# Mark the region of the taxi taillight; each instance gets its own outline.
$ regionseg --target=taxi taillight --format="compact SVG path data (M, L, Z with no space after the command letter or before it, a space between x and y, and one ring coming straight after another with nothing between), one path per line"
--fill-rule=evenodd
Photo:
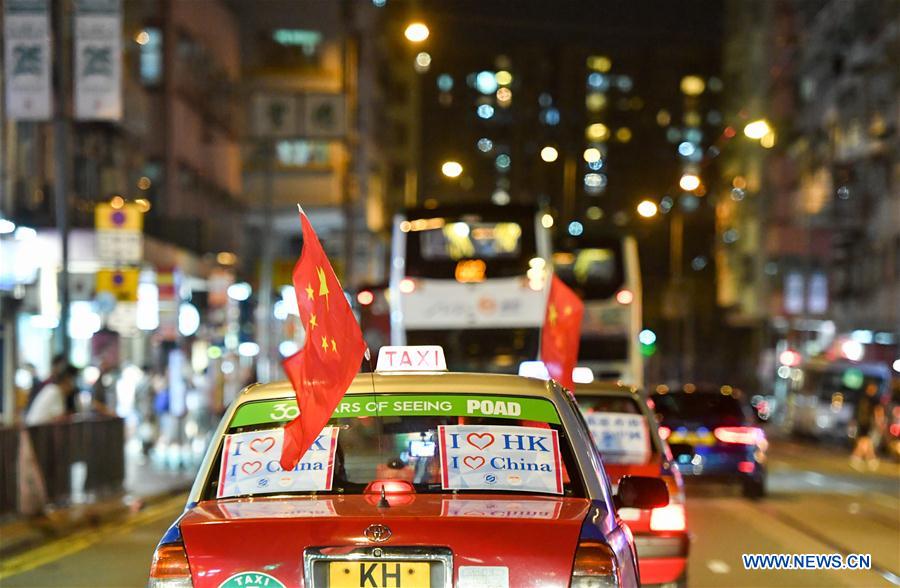
M684 531L686 528L686 521L684 505L680 504L670 504L666 506L652 509L650 521L650 529L653 531Z
M713 432L715 437L721 442L730 444L753 445L759 444L765 437L764 432L760 428L739 426L737 427L721 427L715 428Z
M192 582L190 568L186 552L182 543L161 544L156 550L153 556L148 584L148 588L192 588Z
M588 540L581 540L576 551L570 586L572 588L605 587L615 587L619 585L615 555L612 549L607 545L598 541Z

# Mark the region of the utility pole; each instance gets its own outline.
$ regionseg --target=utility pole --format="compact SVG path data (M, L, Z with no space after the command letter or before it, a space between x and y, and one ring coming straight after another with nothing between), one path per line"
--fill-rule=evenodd
M70 56L69 49L71 41L69 10L69 0L53 0L53 9L52 20L54 57L53 62L54 115L54 195L56 223L61 245L61 269L58 281L59 300L61 308L59 325L57 331L57 349L68 358L70 350L70 340L68 332L69 314L69 274L68 270L69 250L69 226L68 203L69 179L69 144L68 89L70 81L69 70Z
M685 328L684 322L685 310L684 282L682 273L683 261L683 246L684 242L683 231L684 214L680 207L676 205L670 223L670 272L669 299L673 320L672 324L673 328L672 339L676 360L676 379L677 383L683 383L684 373L684 361L683 356L685 349L684 338Z
M261 150L265 165L264 192L264 211L262 229L262 248L260 264L260 284L257 308L257 335L260 351L257 367L257 378L262 382L271 381L273 375L271 369L272 359L271 355L272 347L272 320L273 310L272 305L273 283L274 243L273 210L275 150L273 140L265 139Z

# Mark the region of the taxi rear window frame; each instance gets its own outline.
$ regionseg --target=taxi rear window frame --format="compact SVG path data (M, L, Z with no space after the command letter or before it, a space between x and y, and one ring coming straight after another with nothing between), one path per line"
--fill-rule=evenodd
M608 398L627 398L634 402L638 408L637 414L641 415L644 419L648 429L651 443L651 459L660 457L664 455L664 449L657 425L652 413L640 399L633 396L626 397L612 394L596 394L588 396L588 395L581 396L586 400L599 397ZM581 410L581 406L576 396L576 402L578 413L588 430L589 428ZM618 464L610 463L610 465L635 465L633 464ZM598 448L597 450L602 456L603 454Z
M589 496L588 488L579 464L571 438L566 432L564 421L560 412L560 408L551 398L535 398L549 403L556 413L559 423L545 423L552 429L557 431L560 441L560 457L568 475L570 492L558 495L549 493L478 489L464 490L442 489L438 492L431 492L427 494L496 494L522 496L540 496L562 498L585 498ZM225 428L222 438L218 440L215 456L211 462L201 493L200 500L222 500L265 497L330 496L355 495L351 493L332 491L310 491L302 493L263 493L219 498L215 496L221 465L221 461L225 435L269 429L284 428L289 421L273 421L266 423L259 423L234 427L229 426ZM478 393L479 396L489 396L499 398L522 398L513 394L500 394ZM511 421L529 419L483 416L482 418L495 418ZM241 405L257 402L268 402L273 399L259 399ZM396 394L396 392L376 392L374 395ZM447 394L435 392L424 392L423 395L434 394ZM339 416L332 419L353 418L357 417ZM421 415L428 417L435 417L440 415ZM371 396L374 394L363 394L359 396Z

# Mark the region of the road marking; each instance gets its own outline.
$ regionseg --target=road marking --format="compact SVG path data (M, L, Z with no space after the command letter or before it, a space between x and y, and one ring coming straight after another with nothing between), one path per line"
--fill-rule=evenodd
M0 561L0 581L12 576L30 571L86 549L114 534L131 531L140 526L154 522L166 516L171 516L171 511L185 501L184 497L178 496L149 507L123 521L110 522L95 528L73 533L9 558Z
M727 574L731 572L731 566L726 563L720 559L712 559L708 561L707 560L706 565L712 573L717 574Z
M717 559L707 560L707 568L714 573L719 574L726 574L730 573L731 569L729 565L723 561Z

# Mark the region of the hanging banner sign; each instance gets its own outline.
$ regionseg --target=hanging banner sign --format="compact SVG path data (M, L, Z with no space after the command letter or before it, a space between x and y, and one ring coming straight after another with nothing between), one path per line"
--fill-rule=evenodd
M116 121L122 119L122 43L121 0L75 0L75 54L74 65L75 117L79 120L103 120Z
M295 491L331 491L338 432L338 427L325 427L310 448L292 470L284 471L279 463L283 444L283 429L271 429L228 435L225 439L217 492L217 498Z
M486 425L467 425L443 426L439 427L442 474L442 488L446 490L470 490L485 489L556 494L563 494L562 470L558 436L555 430L548 428Z
M6 95L6 115L11 120L31 120L38 121L49 120L52 115L51 64L51 47L48 8L48 0L6 0L4 4L4 60Z

